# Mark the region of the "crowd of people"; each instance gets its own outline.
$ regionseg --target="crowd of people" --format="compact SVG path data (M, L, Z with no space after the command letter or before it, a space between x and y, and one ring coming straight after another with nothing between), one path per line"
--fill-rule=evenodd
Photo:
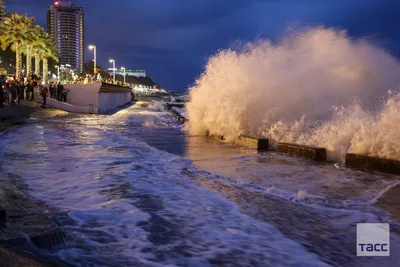
M27 77L20 75L16 76L12 76L0 75L0 108L4 108L6 104L7 105L15 105L20 104L24 101L30 101L36 103L38 97L42 97L42 107L46 108L47 97L50 97L59 101L67 102L68 89L63 86L60 82L52 82L46 85L42 85L40 79L34 74Z
M121 81L116 80L115 83L114 82L113 78L103 78L99 73L96 75L92 75L88 74L85 76L77 76L79 75L73 76L73 81L70 83L75 84L91 84L94 82L102 82L112 84L115 84L123 86L129 86L129 84Z
M46 108L47 97L63 102L67 102L67 97L69 90L64 85L59 82L51 82L43 86L39 77L34 74L27 76L23 76L21 72L17 75L7 76L0 73L0 108L4 108L7 105L17 105L24 101L30 101L36 103L39 97L41 97L43 102L42 107ZM91 84L96 81L114 84L114 80L111 78L107 78L103 79L98 73L97 75L75 76L73 78L72 84ZM116 81L115 84L129 86L127 83Z
M102 79L100 75L89 75L89 74L85 76L81 76L75 75L77 76L73 76L73 84L91 84L95 81L102 81Z
M113 79L103 79L103 82L111 84L117 84L115 85L126 86L131 86L127 83L126 83L116 80L115 83L114 83Z

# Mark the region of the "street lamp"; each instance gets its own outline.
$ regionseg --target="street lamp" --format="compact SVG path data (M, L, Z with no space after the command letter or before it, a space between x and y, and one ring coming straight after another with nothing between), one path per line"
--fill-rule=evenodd
M69 77L68 73L70 69L72 66L69 64L65 64L66 72L65 70L66 78L67 83L69 83Z
M110 63L113 63L113 82L115 85L115 69L116 71L115 66L115 60L114 59L110 59Z
M91 45L90 44L89 49L94 51L94 75L96 75L96 47L95 45Z
M126 77L125 79L126 75L126 71L125 67L121 67L121 70L122 68L124 75L123 73L124 79L124 85L126 82Z

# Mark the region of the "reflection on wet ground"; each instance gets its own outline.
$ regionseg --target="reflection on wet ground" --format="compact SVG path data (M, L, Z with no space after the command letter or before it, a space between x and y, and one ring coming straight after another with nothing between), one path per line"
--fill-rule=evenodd
M0 167L20 187L30 195L60 223L67 234L69 246L57 255L72 265L143 266L173 265L206 266L323 266L314 255L326 263L338 266L374 266L381 264L396 266L396 256L385 258L356 258L355 253L355 223L389 221L393 224L392 251L400 251L396 232L400 232L397 221L387 211L378 209L373 205L384 192L395 186L399 179L394 176L356 171L331 164L320 164L270 153L257 153L251 150L199 136L186 136L180 127L168 113L149 108L132 107L110 116L84 115L69 115L57 118L32 120L25 126L9 134L0 143L5 160ZM280 233L302 245L308 252L283 237ZM299 189L306 193L299 197ZM23 157L24 165L19 163Z

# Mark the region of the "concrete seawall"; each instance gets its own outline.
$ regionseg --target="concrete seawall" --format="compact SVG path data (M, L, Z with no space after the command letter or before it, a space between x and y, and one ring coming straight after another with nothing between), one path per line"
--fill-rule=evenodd
M234 144L251 149L254 149L258 151L268 151L269 147L269 139L251 137L249 136L240 136L232 142ZM225 139L223 135L208 134L210 133L208 131L206 135L210 138L217 140L224 141Z
M387 159L362 155L358 155L349 153L346 156L346 166L356 168L369 170L373 170L400 175L400 161L391 159ZM326 148L320 147L306 146L294 143L285 143L281 142L277 144L276 152L287 155L316 161L323 162L327 160L327 152ZM259 138L247 136L240 136L233 141L234 144L259 151L269 151L269 140L264 138ZM188 120L171 108L174 106L165 106L177 120L182 124L188 121ZM210 135L207 131L207 137L222 141L224 140L224 136L220 135Z
M304 158L317 161L325 161L327 157L325 148L307 146L291 143L278 143L276 151L279 153L285 154L296 157Z
M269 142L268 139L262 139L246 136L239 136L233 143L237 144L238 145L253 149L260 151L267 151L269 146Z
M93 84L66 84L65 87L69 90L67 98L67 102L61 102L47 97L47 105L62 110L73 113L96 114L100 113L101 114L109 112L131 101L131 88L107 83L94 82ZM42 103L43 101L41 96L37 95L37 102Z
M364 155L360 155L350 153L346 154L346 158L345 162L346 166L360 169L373 170L400 175L400 161L396 160L369 156Z
M68 103L62 102L56 100L51 98L47 98L46 101L46 105L55 108L72 113L81 113L90 114L94 113L94 114L98 113L98 108L92 105L84 106L76 106ZM38 98L38 103L42 104L43 102L42 98Z
M170 109L170 113L175 117L180 124L184 124L189 121L187 120L189 119L187 119L179 113L177 111Z

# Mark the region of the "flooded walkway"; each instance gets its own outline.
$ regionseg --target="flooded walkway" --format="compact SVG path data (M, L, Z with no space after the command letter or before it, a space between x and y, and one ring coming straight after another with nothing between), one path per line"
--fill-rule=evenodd
M317 164L270 153L258 153L229 144L223 144L198 136L188 137L168 113L152 108L141 108L134 106L110 116L92 115L69 115L48 119L30 119L27 124L6 134L0 142L1 163L0 170L10 178L14 184L34 199L36 203L58 222L67 235L67 247L49 255L57 257L74 266L310 266L375 266L379 263L394 267L398 262L396 256L384 258L355 258L355 222L391 221L395 233L399 224L387 211L375 208L374 204L380 196L399 182L398 177L354 171L329 164ZM394 233L392 237L391 251L399 251L398 236Z

